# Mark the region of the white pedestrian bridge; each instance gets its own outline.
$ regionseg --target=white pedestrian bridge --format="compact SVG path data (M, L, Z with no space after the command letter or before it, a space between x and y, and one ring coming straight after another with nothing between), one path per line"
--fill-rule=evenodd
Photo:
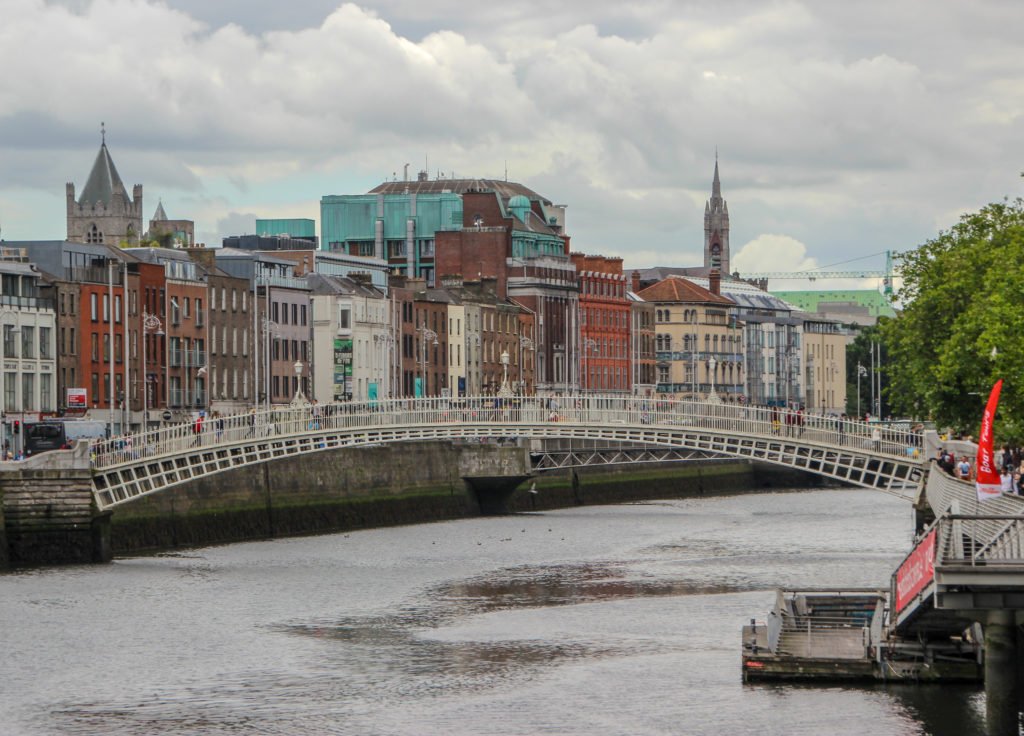
M95 499L101 511L200 478L282 458L334 449L428 440L485 441L507 438L534 440L581 440L620 446L675 449L757 461L804 470L857 486L888 492L913 501L917 498L926 467L920 432L823 416L787 416L785 412L707 402L667 401L608 396L518 397L503 400L492 397L401 399L294 406L205 419L199 427L191 423L95 442L90 449Z

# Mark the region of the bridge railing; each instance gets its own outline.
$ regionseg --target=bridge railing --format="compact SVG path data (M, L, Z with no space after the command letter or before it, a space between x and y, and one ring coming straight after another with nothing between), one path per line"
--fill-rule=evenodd
M515 435L515 427L551 422L565 422L578 425L625 426L672 430L698 429L784 440L815 443L904 459L919 455L922 435L906 430L883 430L876 425L816 415L801 415L775 409L686 401L660 401L618 396L563 397L516 397L508 400L491 397L398 399L278 407L226 416L209 416L197 421L95 442L90 448L94 468L101 469L194 450L255 441L269 441L330 431L403 427L449 423L473 427L466 435L480 436L480 425L494 426L493 436Z

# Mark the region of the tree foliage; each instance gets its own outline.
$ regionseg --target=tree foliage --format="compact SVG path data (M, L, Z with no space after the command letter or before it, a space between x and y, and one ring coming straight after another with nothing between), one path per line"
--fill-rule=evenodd
M906 305L899 317L881 326L889 351L889 396L897 410L906 414L929 414L939 425L976 435L988 394L996 379L1004 379L999 416L1004 438L1020 438L1024 429L1024 339L1024 308L1021 301L1024 288L1024 202L1020 199L991 204L976 213L964 215L954 227L912 251L898 255L904 284L897 297Z

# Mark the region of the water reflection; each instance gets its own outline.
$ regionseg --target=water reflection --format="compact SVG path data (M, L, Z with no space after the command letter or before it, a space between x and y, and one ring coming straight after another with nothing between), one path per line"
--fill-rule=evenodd
M881 494L812 492L586 509L222 547L122 562L114 565L0 577L0 620L8 621L6 656L0 659L0 734L295 734L655 733L660 734L885 734L978 732L978 692L967 688L743 686L739 666L739 630L744 621L767 612L775 585L868 585L884 583L907 542L906 526Z

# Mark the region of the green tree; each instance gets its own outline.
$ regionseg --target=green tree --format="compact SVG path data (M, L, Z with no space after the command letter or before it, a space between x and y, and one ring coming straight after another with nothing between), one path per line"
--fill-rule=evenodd
M985 402L995 379L1004 379L1000 405L1000 435L1005 438L1019 438L1024 427L1024 398L1019 390L1024 386L1024 311L1019 304L1024 278L1024 201L1019 199L990 204L976 213L965 215L954 227L916 249L899 255L904 285L897 296L906 305L899 317L882 325L882 332L889 349L888 374L891 399L902 414L916 405L942 426L977 435Z

